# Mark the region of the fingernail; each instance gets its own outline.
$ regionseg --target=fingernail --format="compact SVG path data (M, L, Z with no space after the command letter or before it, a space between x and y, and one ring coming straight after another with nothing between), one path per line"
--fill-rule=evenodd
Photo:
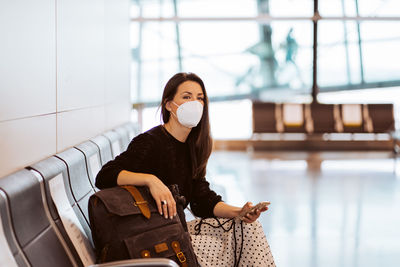
M173 218L173 216L170 216L171 221Z
M164 219L168 219L168 216L167 215L163 216L166 218Z

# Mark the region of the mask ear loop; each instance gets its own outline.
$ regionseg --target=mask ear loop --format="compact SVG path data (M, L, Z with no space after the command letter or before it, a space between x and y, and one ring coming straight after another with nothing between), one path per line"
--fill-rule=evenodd
M173 112L171 110L170 113L174 116L175 116L176 119L178 119L177 115Z
M172 108L170 112L170 113L175 116L176 119L178 119L177 115L173 112L172 113ZM178 106L174 101L169 101L172 102L174 104L179 108L179 104Z

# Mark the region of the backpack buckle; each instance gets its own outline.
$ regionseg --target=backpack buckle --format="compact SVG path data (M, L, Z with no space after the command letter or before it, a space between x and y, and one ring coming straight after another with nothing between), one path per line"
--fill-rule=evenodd
M146 201L137 201L133 203L134 205L134 206L138 207L138 205L141 205L149 203Z
M177 255L179 261L182 263L186 262L186 258L183 253L184 252L179 252L175 255Z

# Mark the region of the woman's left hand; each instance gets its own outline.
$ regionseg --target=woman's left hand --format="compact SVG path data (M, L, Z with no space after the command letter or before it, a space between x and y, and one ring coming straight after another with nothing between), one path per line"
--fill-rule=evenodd
M248 213L244 216L242 220L247 223L251 223L255 221L259 218L260 214L265 211L268 210L268 207L266 207L262 209L261 210L257 209L252 212ZM253 206L251 202L247 202L242 208L242 211L245 210L252 208Z

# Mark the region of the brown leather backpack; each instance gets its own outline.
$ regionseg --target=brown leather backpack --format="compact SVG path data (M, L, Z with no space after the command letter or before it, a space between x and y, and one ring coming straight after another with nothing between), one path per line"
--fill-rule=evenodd
M196 258L187 229L183 211L184 203L184 198L179 197L176 184L171 189L177 203L177 208L180 218L176 216L172 219L166 219L158 213L156 204L147 187L124 186L105 189L98 192L91 196L89 200L89 216L93 239L96 250L97 258L98 263L127 259L142 258L168 258L173 260L182 266L198 266Z

